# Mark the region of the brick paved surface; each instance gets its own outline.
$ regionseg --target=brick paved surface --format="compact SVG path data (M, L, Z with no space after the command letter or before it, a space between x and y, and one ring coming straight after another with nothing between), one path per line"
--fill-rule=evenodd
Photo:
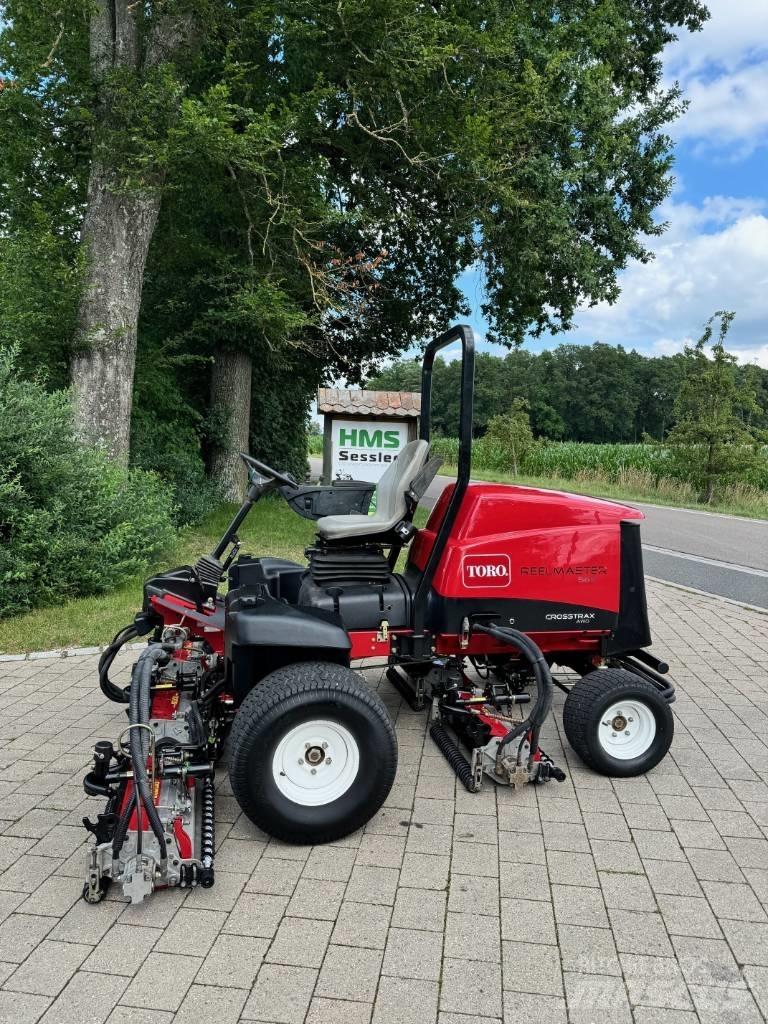
M129 907L115 894L95 908L79 900L83 870L83 816L101 805L83 798L80 778L95 739L116 735L124 711L104 701L96 687L95 657L0 663L0 1022L59 1024L235 1024L238 1020L293 1024L527 1024L531 1023L752 1024L768 1015L768 616L653 583L650 596L657 650L669 658L678 688L676 735L670 758L645 778L614 782L585 770L560 740L561 694L544 745L568 770L568 782L516 793L487 783L480 796L465 793L425 733L425 718L405 708L377 670L367 671L396 718L400 747L400 773L386 806L364 831L330 847L293 848L267 838L240 816L222 771L219 780L217 882L211 891L157 893L143 906Z

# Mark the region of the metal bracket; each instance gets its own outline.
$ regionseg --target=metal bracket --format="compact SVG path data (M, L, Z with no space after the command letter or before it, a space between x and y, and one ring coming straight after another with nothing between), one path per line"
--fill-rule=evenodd
M155 860L144 854L140 854L125 863L123 875L123 893L130 898L132 904L139 903L154 890Z
M473 775L474 783L474 788L473 792L477 793L481 792L483 780L483 766L484 754L482 748L473 748L471 754L470 767Z
M87 870L86 886L83 893L86 902L94 904L100 902L103 898L103 893L101 883L102 878L97 846L95 843L89 851L88 857Z

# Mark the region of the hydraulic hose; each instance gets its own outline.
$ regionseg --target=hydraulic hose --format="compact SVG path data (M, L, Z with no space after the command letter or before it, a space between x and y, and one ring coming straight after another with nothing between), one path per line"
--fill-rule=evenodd
M118 858L126 837L127 831L131 816L136 805L136 792L134 788L121 816L119 820L113 838L112 853L114 861Z
M526 634L511 628L476 623L472 625L473 631L485 633L502 643L516 647L530 664L537 684L537 699L528 717L508 731L500 742L498 749L499 755L506 746L517 737L531 733L530 750L532 756L538 748L538 743L541 727L551 710L553 698L554 686L550 670L542 651Z
M101 655L98 666L99 681L101 690L108 699L117 703L129 703L127 689L119 687L109 679L109 670L119 650L125 643L139 635L136 627L132 624L119 631L110 644Z
M164 829L151 795L146 763L149 750L149 741L146 728L137 727L148 725L151 702L151 681L153 669L158 660L168 657L161 644L150 644L140 655L133 671L129 695L129 719L131 726L129 742L135 788L140 802L144 807L153 832L159 843L161 860L167 860L167 853ZM139 820L141 816L139 808Z

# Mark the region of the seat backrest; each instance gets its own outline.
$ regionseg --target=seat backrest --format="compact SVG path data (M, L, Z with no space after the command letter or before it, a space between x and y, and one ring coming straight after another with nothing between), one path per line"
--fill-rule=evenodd
M402 450L393 464L390 465L378 482L377 489L375 520L385 520L393 524L406 515L407 509L406 493L413 479L421 469L428 454L428 443L422 439L409 442Z

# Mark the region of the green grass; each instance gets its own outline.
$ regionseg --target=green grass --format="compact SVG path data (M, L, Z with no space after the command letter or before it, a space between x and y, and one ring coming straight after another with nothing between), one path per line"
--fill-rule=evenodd
M224 506L198 525L181 532L173 549L156 565L119 588L109 593L66 601L61 604L0 621L0 654L104 644L121 628L132 620L141 605L143 580L154 571L194 562L199 555L210 552L234 514L235 506ZM292 513L281 500L268 499L255 506L239 533L243 543L242 552L266 554L303 561L303 553L314 537L313 524Z

